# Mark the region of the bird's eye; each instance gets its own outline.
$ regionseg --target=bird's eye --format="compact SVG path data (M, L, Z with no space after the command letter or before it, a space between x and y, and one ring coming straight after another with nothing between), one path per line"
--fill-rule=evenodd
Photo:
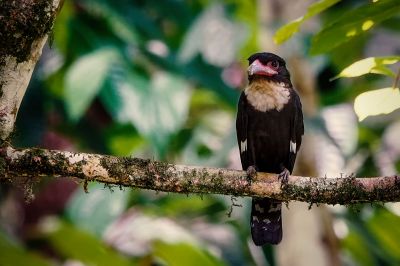
M269 61L267 64L268 66L274 69L278 69L279 67L279 62L275 60L273 61Z

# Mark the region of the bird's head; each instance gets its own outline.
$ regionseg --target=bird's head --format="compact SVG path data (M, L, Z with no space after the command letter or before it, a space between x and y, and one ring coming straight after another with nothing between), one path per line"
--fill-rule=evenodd
M285 61L280 57L272 53L263 52L261 53L256 53L252 55L248 58L249 64L248 70L248 74L249 82L251 82L256 79L265 79L269 81L279 82L283 82L291 86L290 78L290 74L286 67Z

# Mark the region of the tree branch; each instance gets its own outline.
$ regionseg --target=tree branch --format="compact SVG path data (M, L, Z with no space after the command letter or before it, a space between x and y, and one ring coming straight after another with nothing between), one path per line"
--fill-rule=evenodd
M38 1L28 0L22 0L18 1L0 1L0 106L0 143L6 141L13 130L17 114L23 97L30 80L33 70L41 54L42 49L47 39L48 34L52 28L55 17L62 3L60 0L42 0Z
M135 158L124 158L111 156L39 149L18 149L2 146L0 150L0 182L21 182L29 183L37 180L40 176L71 177L82 178L85 182L92 181L115 185L181 193L212 193L241 196L268 197L285 201L295 200L313 203L346 204L359 202L390 201L400 201L400 180L398 176L369 178L356 178L352 176L343 178L315 178L296 176L291 176L288 184L282 186L276 174L259 173L250 183L245 171L177 165ZM23 0L19 1L0 1L0 146L4 145L13 129L19 107L27 87L35 65L39 58L58 11L62 4L62 0Z
M282 186L276 174L259 173L250 183L245 171L225 169L178 165L136 158L118 157L114 156L40 149L15 149L11 147L0 148L0 182L14 182L22 178L25 182L29 182L41 176L66 177L75 177L86 181L94 181L114 185L180 193L210 193L240 196L263 197L268 197L284 201L298 200L313 203L348 204L362 202L383 202L400 201L400 176L365 178L356 178L352 176L341 178L315 178L296 176L291 176L287 185Z

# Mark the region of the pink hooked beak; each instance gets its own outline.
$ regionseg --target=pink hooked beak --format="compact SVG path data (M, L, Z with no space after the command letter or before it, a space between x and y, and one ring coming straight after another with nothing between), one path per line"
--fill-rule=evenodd
M257 58L248 68L248 73L250 76L255 74L257 75L272 76L278 74L278 72L274 69L269 66L262 64Z

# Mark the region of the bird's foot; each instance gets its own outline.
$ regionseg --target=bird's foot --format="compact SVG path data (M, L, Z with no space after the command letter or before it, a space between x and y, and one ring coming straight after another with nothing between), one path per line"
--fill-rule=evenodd
M255 166L249 166L246 171L247 175L248 182L251 183L252 180L255 179L256 175L257 175L257 171Z
M282 181L281 182L281 187L283 187L283 186L288 184L288 180L289 180L290 173L288 169L284 168L280 174L278 176L278 180Z

